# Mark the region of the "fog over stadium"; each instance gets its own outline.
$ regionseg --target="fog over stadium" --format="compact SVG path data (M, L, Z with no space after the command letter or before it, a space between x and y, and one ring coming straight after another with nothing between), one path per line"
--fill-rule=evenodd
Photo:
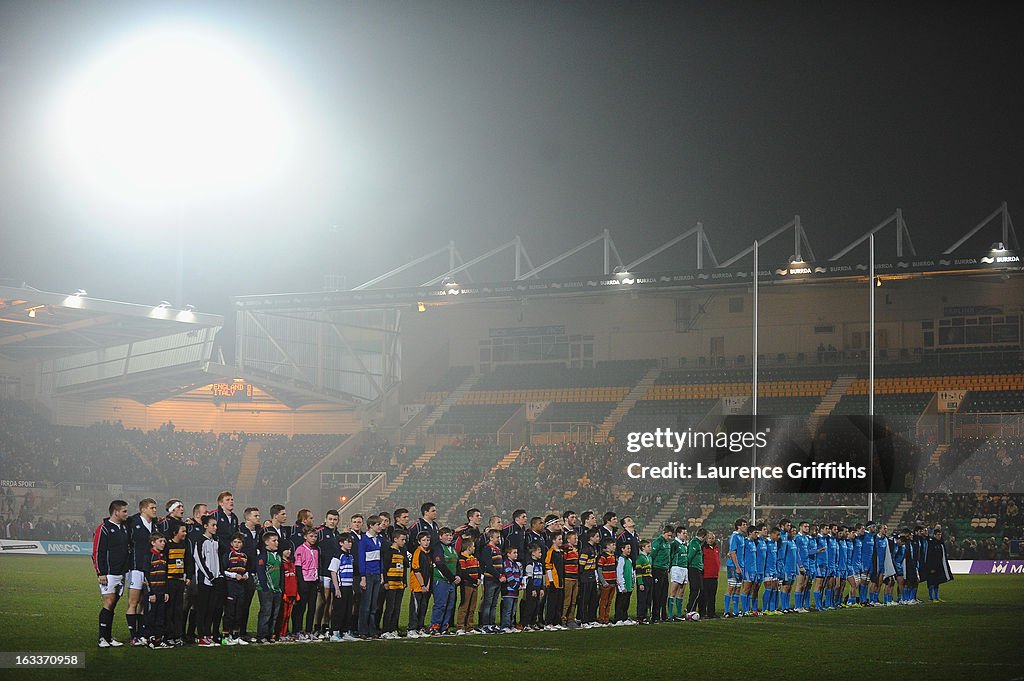
M631 255L643 253L702 220L718 255L734 253L799 213L816 249L830 254L901 207L923 253L938 253L1003 201L1021 206L1019 96L1012 85L1021 69L1020 15L1004 8L923 11L917 4L869 7L654 3L640 7L603 3L515 6L461 2L406 4L318 3L295 8L269 3L8 3L0 9L0 167L3 276L49 291L87 290L94 296L147 303L174 297L176 229L186 230L186 302L222 314L231 295L320 289L323 274L340 274L350 287L453 240L467 260L519 233L530 253L557 254L607 228ZM179 101L205 91L172 76L193 73L186 54L178 70L167 68L167 101L160 99L161 82L113 83L114 111L162 111L151 131L160 142L133 146L125 173L147 190L119 191L97 174L110 166L109 127L78 130L97 145L75 163L70 143L54 134L55 110L88 70L137 37L176 25L197 28L257 69L264 104L212 117L204 101ZM207 144L206 152L236 152L230 171L213 183L208 169L219 167L194 141L240 134L262 153L242 158L248 172L238 170L238 146ZM667 254L657 270L671 270L678 255Z

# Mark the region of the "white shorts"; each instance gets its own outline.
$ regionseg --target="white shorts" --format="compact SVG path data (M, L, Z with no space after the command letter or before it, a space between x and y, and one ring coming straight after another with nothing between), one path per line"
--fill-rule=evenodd
M332 579L329 577L321 577L321 583L323 588L332 588Z
M129 589L141 590L144 588L145 578L144 572L139 570L131 570L129 574L129 583L128 585Z
M680 566L671 566L670 579L673 583L681 584L688 584L688 569Z
M107 584L99 584L100 595L106 595L115 594L120 596L123 588L124 580L124 575L106 575Z

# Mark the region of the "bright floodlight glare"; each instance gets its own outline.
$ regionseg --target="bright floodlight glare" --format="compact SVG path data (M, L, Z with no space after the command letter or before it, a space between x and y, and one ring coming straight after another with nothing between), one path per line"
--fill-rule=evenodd
M281 94L275 94L267 80L270 69L245 52L243 45L202 25L178 24L142 31L117 44L81 72L57 106L53 139L59 157L78 180L118 196L132 195L140 201L180 201L196 194L251 188L279 169L289 144L289 131Z

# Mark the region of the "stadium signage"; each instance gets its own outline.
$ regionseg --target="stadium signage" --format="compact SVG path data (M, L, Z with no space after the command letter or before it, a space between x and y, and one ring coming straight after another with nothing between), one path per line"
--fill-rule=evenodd
M91 555L92 545L86 542L43 542L43 548L44 552L49 555Z
M742 266L685 272L663 272L634 274L625 278L611 278L603 274L593 277L574 277L566 279L479 283L470 287L450 288L445 287L378 289L263 295L236 297L233 302L238 310L252 310L282 308L339 307L370 304L394 306L438 299L479 299L560 295L568 293L651 290L714 286L732 283L745 284L755 276L752 268ZM897 271L901 274L954 272L995 270L1022 271L1019 253L1007 252L994 257L948 259L943 256L876 262L874 271L884 273ZM796 267L786 266L759 271L758 275L765 284L791 280L803 283L853 276L866 276L870 265L865 259L857 258L839 262L801 263Z
M0 480L0 487L23 488L35 488L43 486L39 482L26 480Z
M0 540L0 553L24 554L61 555L90 555L92 550L92 543L69 541L64 542L48 541Z
M7 553L18 553L41 554L46 552L38 542L13 540L0 540L0 552Z
M971 565L970 574L1010 574L1017 575L1024 574L1024 560L974 560Z
M941 413L949 413L957 411L966 394L966 390L946 390L938 392L937 411Z
M943 316L948 317L985 315L992 314L1002 314L1004 310L1003 306L980 305L972 306L947 306L943 308Z

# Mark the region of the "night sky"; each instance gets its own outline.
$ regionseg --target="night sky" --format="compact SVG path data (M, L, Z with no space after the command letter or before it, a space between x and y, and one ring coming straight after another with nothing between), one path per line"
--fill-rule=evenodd
M344 274L352 286L453 240L466 260L519 234L536 265L607 228L627 262L702 220L722 261L799 213L818 257L824 259L901 207L919 253L939 253L1005 200L1024 231L1022 90L1024 21L1005 3L956 8L942 3L625 3L535 2L71 3L7 1L0 9L0 278L56 292L87 288L91 296L149 303L174 295L174 225L187 225L186 299L205 311L225 312L231 295L319 289L323 273ZM221 194L184 195L155 207L83 194L59 169L46 121L61 85L112 42L153 25L187 19L223 32L268 63L295 130L289 164L273 184ZM683 247L646 265L657 270L693 268L692 248ZM599 271L599 247L550 274ZM511 278L511 258L473 271L477 280ZM445 270L440 260L393 285L418 283ZM786 238L764 255L783 263L792 249ZM986 247L999 236L995 225L975 242ZM894 250L892 231L878 245Z

